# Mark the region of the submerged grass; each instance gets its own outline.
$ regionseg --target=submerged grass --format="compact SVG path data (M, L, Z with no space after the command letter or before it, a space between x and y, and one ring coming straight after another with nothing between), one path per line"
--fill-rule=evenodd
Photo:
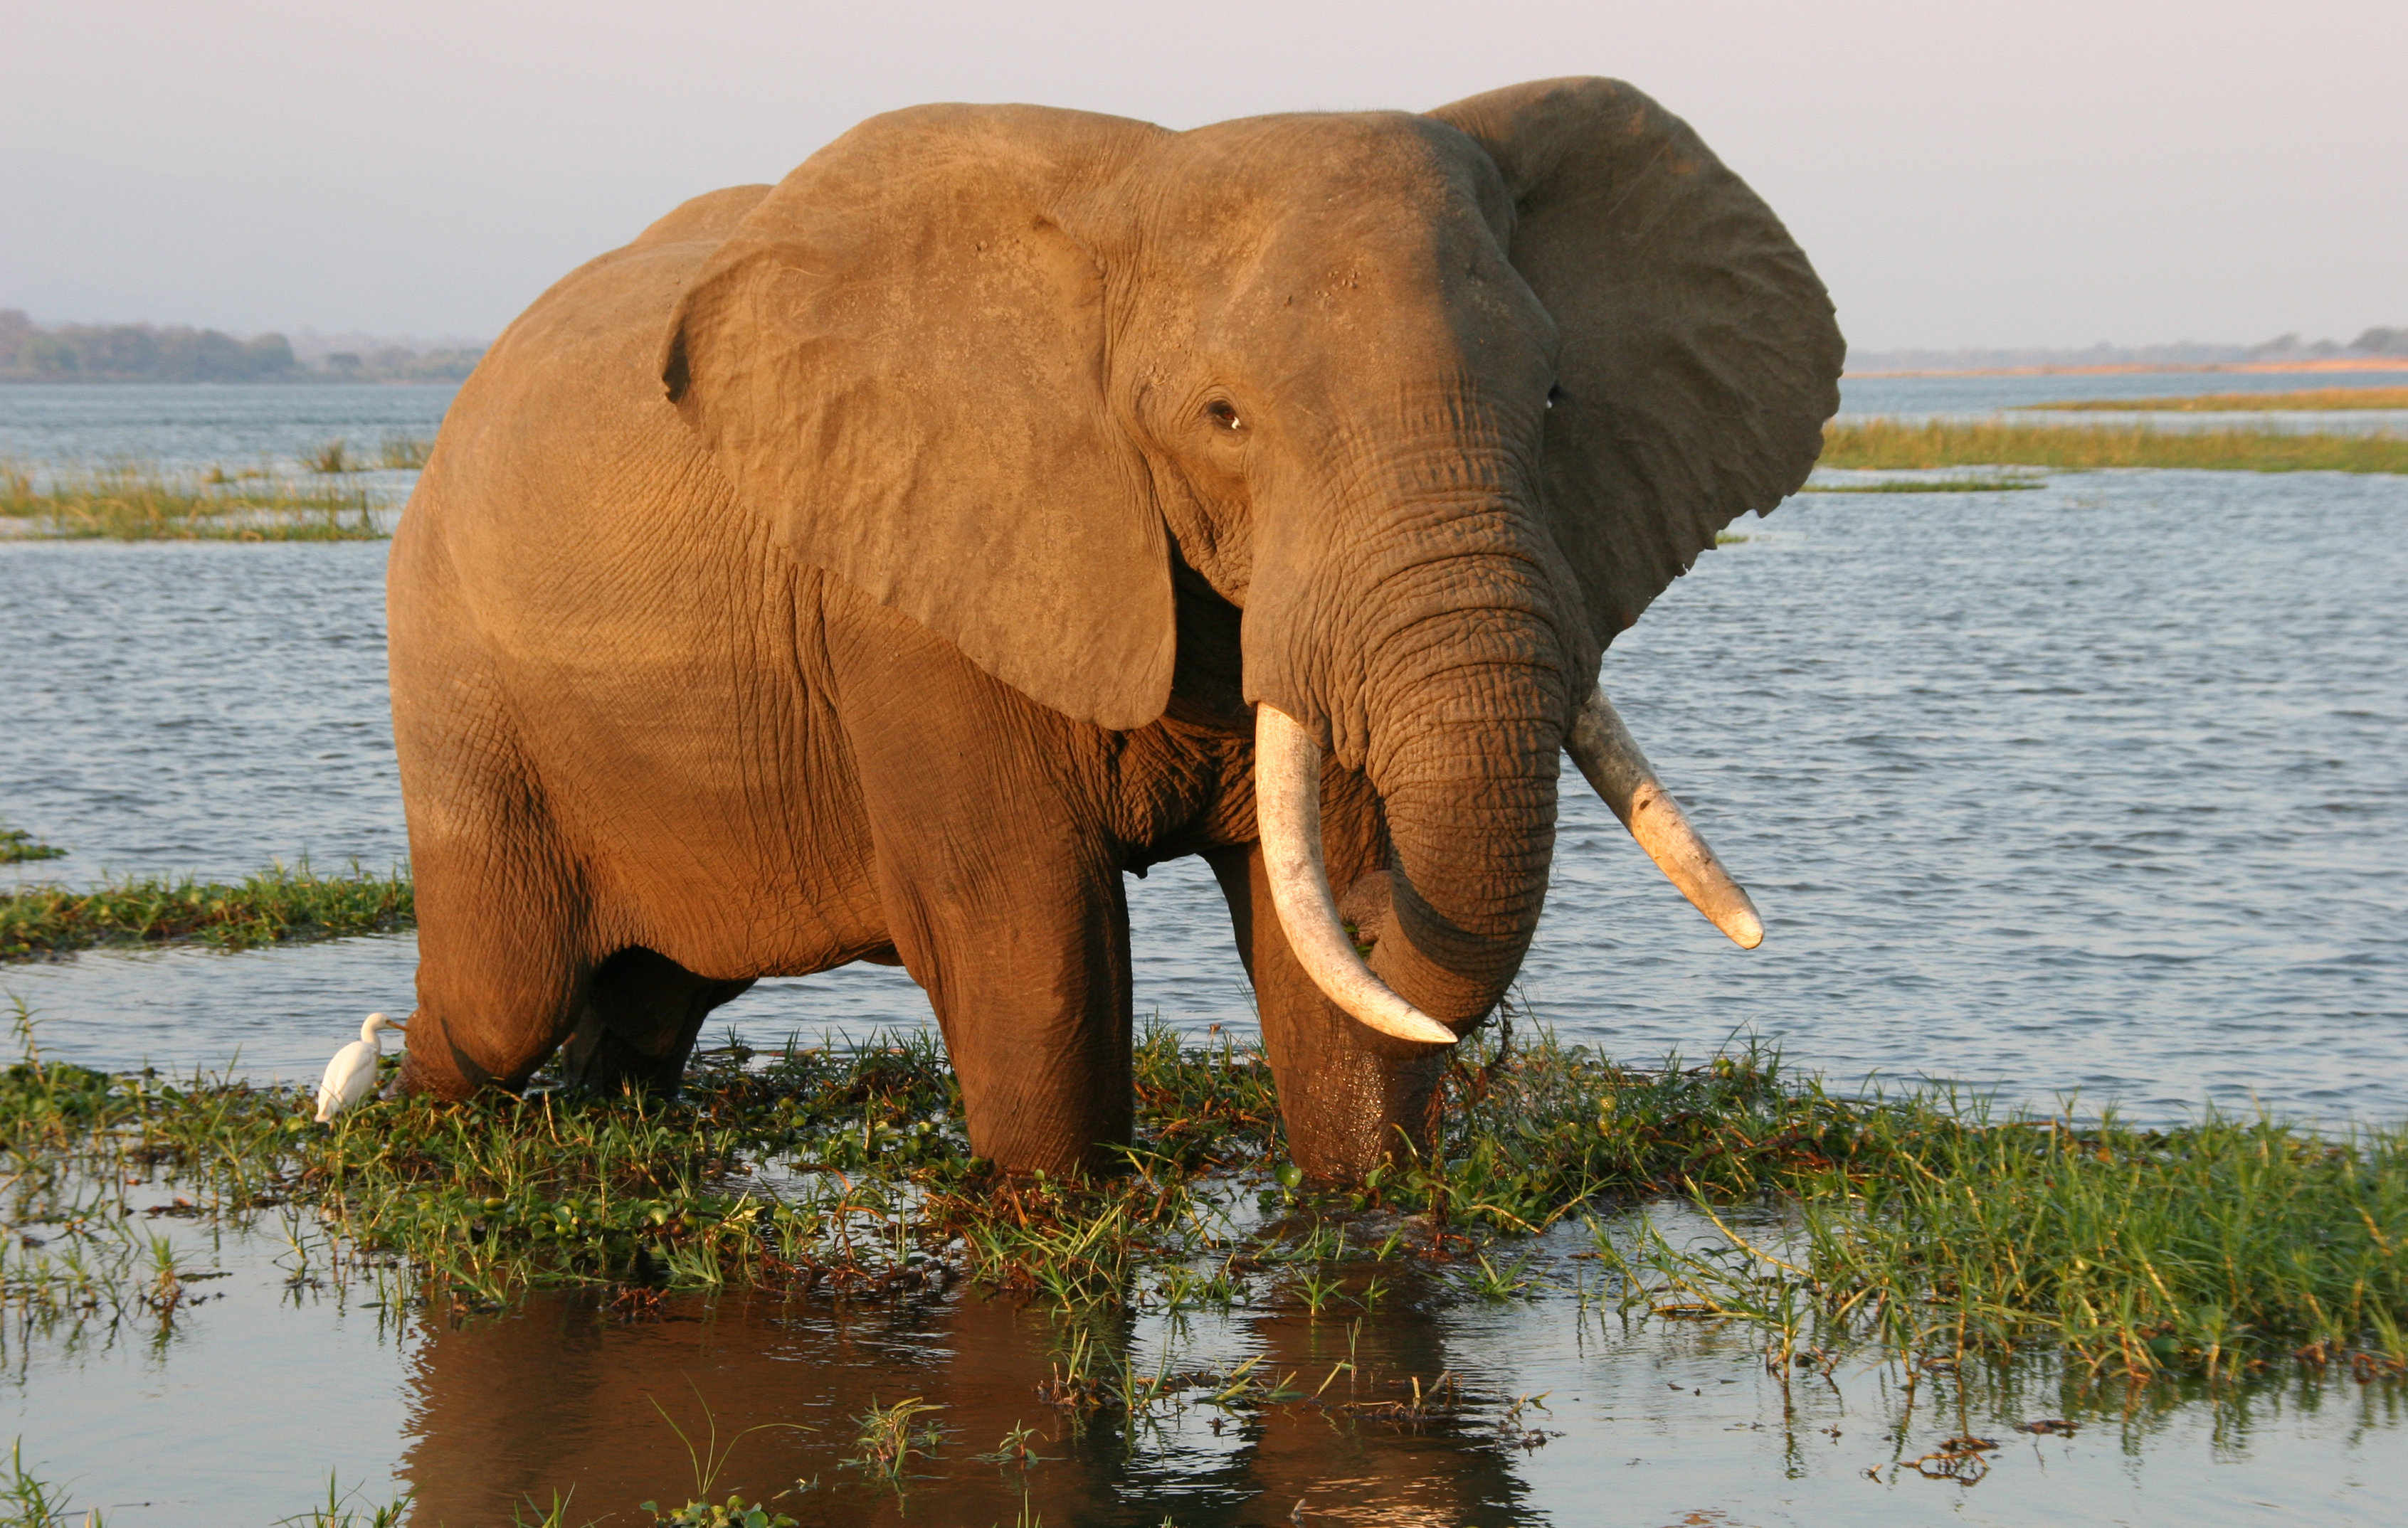
M1627 1309L1764 1322L1777 1357L1865 1342L1932 1361L2050 1346L2094 1368L2143 1378L2166 1369L2230 1374L2288 1357L2395 1378L2408 1371L2408 1127L2323 1136L2272 1119L2207 1118L2181 1130L2141 1130L2115 1121L2002 1117L1946 1093L1842 1098L1754 1048L1697 1066L1622 1067L1580 1046L1469 1041L1445 1080L1440 1143L1343 1191L1313 1192L1282 1160L1268 1067L1254 1050L1187 1047L1155 1029L1135 1050L1140 1126L1124 1171L1093 1179L1006 1176L969 1153L952 1072L926 1035L756 1052L733 1045L696 1057L681 1100L495 1094L467 1106L375 1100L318 1129L300 1092L223 1079L107 1076L28 1055L0 1080L0 1142L18 1162L0 1254L0 1303L22 1325L119 1318L172 1298L179 1273L108 1207L130 1178L181 1184L216 1223L307 1206L342 1256L406 1264L421 1307L457 1313L495 1307L535 1286L596 1285L621 1313L641 1315L670 1291L748 1285L858 1301L972 1281L1072 1310L1275 1305L1372 1312L1390 1303L1526 1299L1562 1281L1514 1243L1599 1206L1690 1199L1725 1233L1704 1249L1598 1231L1604 1300ZM1065 1410L1144 1406L1179 1384L1253 1395L1248 1378L1107 1374L1077 1349L1048 1390ZM18 1233L55 1225L39 1250Z
M2018 406L2022 409L2052 411L2184 412L2408 410L2408 387L2367 388L2332 388L2261 393L2239 393L2120 399L2063 400Z
M188 878L130 877L80 890L40 883L0 893L0 961L34 958L97 945L194 940L236 950L280 941L360 934L406 926L415 918L412 884L403 871L378 875L354 865L345 874L321 877L305 861L294 867L276 864L235 883L204 882Z
M322 475L337 475L366 470L366 464L352 452L348 440L342 437L335 437L319 443L301 453L299 459L303 466L311 472Z
M1997 421L1908 423L1877 419L1826 426L1820 466L1854 469L1908 469L2020 465L2068 469L2133 467L2267 471L2327 470L2360 473L2408 473L2408 436L2291 433L2245 428L2158 430L2141 425L2043 425Z
M265 474L229 474L219 468L207 475L175 475L129 464L55 473L40 483L30 471L0 462L0 516L25 522L30 535L66 539L296 541L381 539L369 495L363 491L285 483Z

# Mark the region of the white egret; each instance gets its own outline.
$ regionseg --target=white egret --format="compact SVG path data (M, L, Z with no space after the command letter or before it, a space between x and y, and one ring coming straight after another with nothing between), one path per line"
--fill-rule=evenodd
M388 1029L406 1034L405 1028L380 1012L368 1015L362 1027L359 1040L342 1047L328 1063L318 1092L316 1122L324 1123L364 1099L374 1087L380 1052L380 1031Z

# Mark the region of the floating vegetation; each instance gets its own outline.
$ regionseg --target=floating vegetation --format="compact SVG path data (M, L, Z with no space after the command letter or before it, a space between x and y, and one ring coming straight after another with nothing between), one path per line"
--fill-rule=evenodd
M302 485L216 467L196 475L165 474L134 465L68 470L38 481L30 470L0 463L0 516L25 522L25 535L69 539L286 541L332 541L384 538L366 492Z
M380 442L378 454L378 466L389 470L419 470L423 468L431 452L433 443L432 438L400 434L387 434Z
M1875 419L1826 425L1820 466L1847 469L1914 469L2014 465L2070 469L2131 467L2266 471L2329 470L2359 473L2408 473L2408 436L2277 432L2266 429L2157 429L2143 425L2053 425L1999 421L1904 422Z
M9 826L5 819L0 819L0 864L26 863L64 857L66 850L37 840L27 831Z
M280 863L235 883L204 882L190 878L130 877L81 890L39 883L0 893L0 960L22 960L105 944L193 941L237 950L280 941L355 935L409 926L415 917L411 881L402 870L380 876L353 864L346 875L320 876L305 861L290 869Z
M1990 477L1914 479L1892 479L1870 482L1810 483L1798 491L1804 493L1980 493L2032 490L2047 486L2044 478L2030 477Z
M632 1316L676 1290L770 1289L794 1298L891 1299L969 1282L1073 1313L1284 1306L1309 1314L1530 1298L1569 1282L1530 1237L1612 1205L1687 1199L1722 1235L1705 1247L1591 1225L1599 1282L1581 1301L1637 1314L1759 1322L1775 1363L1867 1346L1928 1363L2050 1349L2096 1373L2242 1375L2283 1361L2395 1378L2408 1373L2408 1126L2326 1136L2263 1117L2151 1131L2115 1120L2001 1116L1947 1092L1851 1099L1785 1075L1763 1049L1640 1070L1557 1042L1473 1038L1446 1074L1440 1143L1343 1189L1314 1190L1282 1161L1269 1068L1254 1050L1187 1047L1154 1028L1135 1047L1139 1128L1122 1172L1096 1178L1005 1176L969 1152L954 1078L926 1035L756 1052L735 1043L696 1056L681 1101L538 1092L451 1107L418 1098L374 1100L319 1129L301 1091L215 1078L111 1077L27 1054L0 1079L0 1142L16 1155L0 1257L0 1306L20 1329L171 1311L195 1274L117 1209L130 1182L175 1186L184 1214L219 1227L269 1213L315 1220L333 1263L402 1268L417 1307L455 1316L499 1308L532 1288L583 1285ZM1066 1413L1144 1407L1181 1392L1295 1400L1288 1378L1118 1373L1074 1347L1045 1391ZM897 1467L929 1425L900 1400L861 1423L866 1470Z
M2286 392L2214 393L2181 396L2055 401L2018 406L2019 409L2057 411L2189 412L2408 410L2408 387L2310 389Z

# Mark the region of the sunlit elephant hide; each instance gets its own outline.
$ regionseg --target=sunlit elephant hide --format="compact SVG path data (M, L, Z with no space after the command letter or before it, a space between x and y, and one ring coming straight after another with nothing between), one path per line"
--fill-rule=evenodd
M393 695L420 916L421 962L403 1084L449 1098L523 1082L556 1050L571 1082L673 1088L704 1016L757 978L898 961L928 992L961 1080L975 1150L1015 1170L1099 1164L1131 1131L1129 958L1124 874L1201 854L1226 892L1297 1162L1317 1176L1357 1175L1422 1133L1448 1043L1486 1016L1519 969L1548 886L1560 755L1566 747L1670 876L1742 944L1760 936L1754 910L1683 820L1595 686L1603 648L1739 514L1775 507L1812 467L1842 351L1826 292L1774 215L1674 117L1627 84L1579 78L1512 87L1430 112L1271 116L1176 133L1130 120L1025 107L929 106L871 119L771 186L702 195L550 289L496 343L454 402L394 546L389 586Z

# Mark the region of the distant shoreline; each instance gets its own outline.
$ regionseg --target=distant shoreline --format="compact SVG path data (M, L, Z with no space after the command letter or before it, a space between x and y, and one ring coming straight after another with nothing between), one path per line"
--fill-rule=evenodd
M1842 376L1864 378L2160 374L2180 373L2293 373L2395 372L2408 374L2408 357L2352 357L2284 361L2187 364L2130 363L2070 365L2037 365L1983 368L1846 370Z

